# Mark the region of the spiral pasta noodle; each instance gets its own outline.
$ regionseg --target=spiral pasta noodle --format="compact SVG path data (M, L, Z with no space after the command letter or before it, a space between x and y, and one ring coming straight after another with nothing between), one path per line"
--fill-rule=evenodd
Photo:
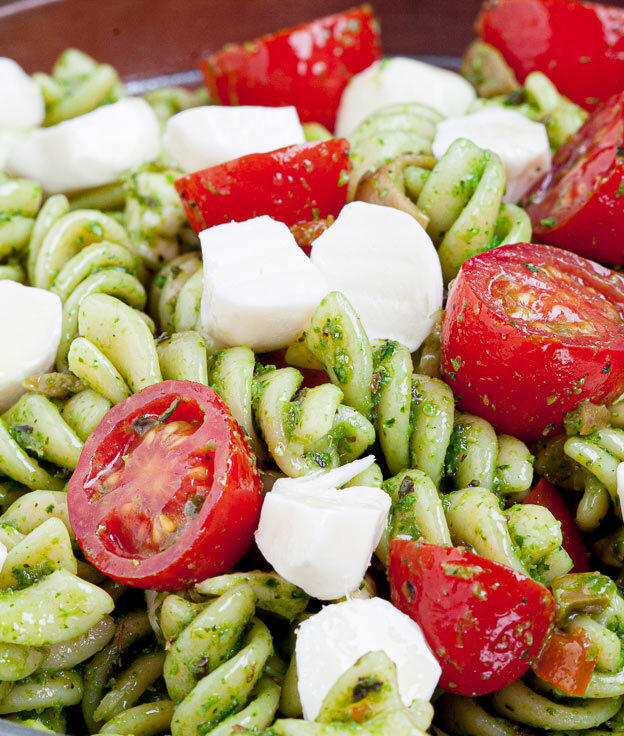
M255 617L255 594L250 586L244 583L234 587L206 606L177 636L165 658L164 675L167 690L174 704L171 732L172 736L180 736L195 732L223 734L232 732L233 727L262 729L270 725L278 706L280 689L271 679L262 676L266 664L273 651L272 637L265 624Z
M95 210L77 210L69 212L69 203L63 195L57 195L47 201L36 222L29 254L29 274L32 285L57 292L63 303L63 331L57 355L57 366L66 370L69 347L78 330L78 312L82 300L90 294L103 293L118 297L137 309L145 307L147 296L141 280L141 261L133 252L126 231L115 219Z
M371 345L360 321L348 300L341 293L333 292L324 299L312 317L310 328L297 345L286 353L287 360L301 362L301 347L325 369L332 382L342 390L345 402L373 420L380 445L391 473L396 473L407 467L416 468L426 473L438 487L446 477L455 489L476 485L506 494L518 493L529 488L532 480L532 457L527 447L517 439L504 435L498 436L487 421L467 414L456 414L451 389L439 379L413 373L412 359L408 349L394 341L379 341Z
M358 458L375 439L375 429L365 416L358 411L342 403L343 395L341 390L330 383L297 392L304 377L294 368L269 370L254 376L255 356L249 348L239 347L218 352L211 357L210 383L220 394L241 426L249 436L256 452L263 453L253 424L258 426L260 433L279 468L289 475L296 477L320 468L330 468Z
M200 312L203 281L202 261L198 253L191 252L179 256L173 259L158 272L152 282L150 293L150 313L161 331L171 333L194 329L201 332Z
M172 168L163 168L152 165L130 172L125 178L123 185L125 206L124 221L134 251L149 268L157 268L170 261L178 255L181 241L192 242L194 238L187 223L182 205L173 184L175 180L182 172Z
M363 177L376 171L384 164L395 159L403 154L409 154L432 158L432 145L438 124L444 117L431 107L417 103L407 103L387 106L378 110L361 123L350 138L351 148L350 157L352 165L349 186L348 199L361 198L355 195L359 184Z
M8 552L0 574L0 715L12 714L17 720L24 720L31 711L44 711L51 708L62 714L62 708L80 703L85 687L79 666L108 643L114 634L114 625L109 615L114 606L113 599L101 588L79 577L81 567L72 550L73 536L67 517L67 504L64 492L34 491L26 493L12 504L0 518L1 538ZM46 616L41 618L31 615L39 607L45 607Z
M126 94L124 89L114 68L105 64L100 64L86 54L75 49L67 49L59 56L50 75L39 73L33 74L33 79L41 89L46 106L45 125L53 125L68 119L73 118L93 110L101 105L117 101Z
M417 206L429 219L427 231L438 249L444 280L448 283L457 273L461 265L467 258L489 249L509 243L531 242L531 223L526 211L515 205L502 203L505 186L505 172L500 158L495 154L480 148L467 139L460 138L453 142L447 151L438 162L425 182L416 201Z
M34 218L40 207L42 199L42 190L39 184L33 181L25 179L11 179L0 172L0 279L9 279L23 282L25 278L23 263L34 225Z

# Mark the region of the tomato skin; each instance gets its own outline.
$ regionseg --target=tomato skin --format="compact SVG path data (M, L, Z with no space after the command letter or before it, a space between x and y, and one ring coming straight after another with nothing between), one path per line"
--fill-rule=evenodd
M212 388L194 382L169 380L148 387L112 408L86 442L76 469L68 484L68 506L70 522L85 556L97 569L114 579L131 586L161 590L176 590L189 587L208 577L227 572L251 546L259 518L262 498L260 477L242 432L222 401ZM125 550L121 554L105 530L105 518L113 518L117 525L123 502L140 494L146 507L151 503L157 515L180 485L189 464L189 458L198 459L212 443L214 443L214 473L204 502L197 514L170 546L151 555L145 555L142 550ZM166 410L178 397L181 402L170 418L173 422L192 413L203 417L203 421L192 435L193 450L164 455L153 453L153 466L145 468L146 475L129 479L127 489L122 485L100 495L96 494L94 482L112 460L125 451L133 436L132 422L145 415L156 416ZM130 538L136 531L130 518L124 530ZM135 448L129 451L130 457L139 450Z
M477 31L482 39L499 49L522 83L531 71L541 71L549 77L563 94L585 108L590 108L598 102L621 90L624 85L624 9L595 3L560 0L489 0L484 3L476 24Z
M588 553L578 528L572 515L558 490L545 478L541 478L523 503L528 504L535 504L547 508L560 523L563 540L563 547L570 556L574 564L571 573L584 572L590 572Z
M441 332L441 371L456 395L459 407L487 419L499 431L530 441L554 434L562 428L564 416L586 398L598 403L614 401L624 390L624 277L580 256L549 246L529 244L511 244L478 255L466 261L451 286ZM503 301L508 293L514 307L519 306L511 290L533 288L538 319L527 320L517 317ZM553 269L563 273L559 282L545 275ZM494 293L499 285L502 293Z
M239 45L230 44L201 62L205 83L212 98L226 105L296 106L301 122L318 122L333 131L337 109L344 88L353 75L365 69L378 59L381 53L378 24L369 5L363 6L318 19Z
M621 235L624 228L624 158L622 146L624 139L624 92L620 92L601 105L571 140L557 151L550 171L546 173L527 196L527 209L532 221L534 237L537 241L558 246L603 263L624 264L624 243Z
M596 657L590 658L590 647L581 633L574 634L552 631L547 639L532 668L536 675L546 682L550 683L569 695L579 697L583 697L593 674L596 664Z
M241 222L258 216L267 215L290 226L337 215L346 202L349 167L349 143L344 138L326 141L294 145L263 154L251 154L220 165L187 175L176 180L175 186L180 196L189 222L196 233L212 226L232 221Z
M554 618L555 606L553 597L545 587L517 571L460 548L445 547L409 540L394 539L391 544L389 558L389 577L393 604L419 624L432 650L442 666L441 687L453 692L470 696L487 694L508 685L523 675L538 652Z

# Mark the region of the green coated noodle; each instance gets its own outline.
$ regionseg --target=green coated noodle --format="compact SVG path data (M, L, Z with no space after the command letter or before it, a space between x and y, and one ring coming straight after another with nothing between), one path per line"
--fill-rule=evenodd
M573 564L569 556L562 546L561 525L547 508L532 504L517 504L502 512L497 496L484 488L467 488L447 494L443 501L446 518L453 539L466 543L481 555L533 577L547 585L554 579L568 572Z
M116 629L114 621L111 616L106 616L83 634L73 639L49 646L45 657L38 669L44 671L70 670L90 658L105 647L112 640Z
M251 587L256 597L256 605L258 609L263 610L292 621L301 615L306 608L310 597L302 590L274 572L251 571L246 573L233 573L216 577L210 578L196 585L196 590L204 596L219 596L242 584L246 584Z
M57 365L60 370L67 370L67 354L71 343L78 331L78 314L81 301L91 294L102 293L117 297L136 309L143 309L148 298L141 282L142 274L141 260L132 251L127 233L113 218L95 210L80 209L64 214L68 201L60 199L52 210L42 209L38 219L29 257L29 274L34 285L56 292L63 303L63 325L61 341L57 355Z
M102 699L93 714L93 720L107 722L124 711L136 704L139 698L162 676L165 653L161 651L154 652L137 656L115 679L113 687Z
M160 330L167 333L171 333L194 329L201 332L200 311L203 282L202 262L198 253L186 253L172 260L159 271L153 280L151 285L149 309L152 317Z
M598 727L617 713L624 702L624 696L589 700L575 699L570 703L563 703L536 691L520 680L493 694L490 701L495 712L512 721L534 728L545 729L549 731L576 731Z
M208 385L208 364L206 342L203 336L193 331L186 331L169 335L164 334L158 338L156 347L163 379L182 380L188 380Z
M169 730L174 709L172 701L167 699L141 704L125 710L110 720L100 729L99 733L114 734L121 736L156 736L156 734L165 733Z
M449 282L457 273L461 265L467 258L495 247L509 243L531 242L531 226L529 218L525 211L514 205L502 203L505 187L505 174L502 162L496 154L482 149L465 138L456 139L438 162L427 179L416 201L417 206L429 219L427 231L437 248L445 283Z
M71 48L64 51L57 60L50 75L39 73L32 76L41 89L46 105L45 125L53 125L65 120L87 113L102 105L117 101L126 94L117 74L111 66L98 63L83 52Z
M273 651L272 637L264 624L253 617L255 610L255 594L250 586L244 583L229 590L204 608L181 632L171 647L166 657L164 674L168 692L176 705L171 725L172 736L183 736L193 732L227 734L244 727L265 728L271 723L279 702L279 687L269 680L260 679L266 664Z
M76 539L70 524L67 506L67 494L62 491L33 491L24 494L13 502L9 508L0 516L0 524L6 524L13 528L22 535L28 534L50 519L58 519L63 522L73 543Z
M392 504L386 529L376 551L377 556L387 566L390 541L396 537L416 539L422 538L431 543L451 547L451 538L442 503L436 487L433 482L424 472L417 470L404 470L394 477L384 482L381 487L392 497Z
M126 177L123 185L125 198L124 221L135 251L146 263L150 268L157 268L170 261L178 255L181 243L189 240L189 228L180 199L174 186L174 181L184 172L174 169L163 169L153 166L147 166L132 172Z
M82 702L82 713L90 733L96 733L102 724L95 716L98 708L106 696L105 689L115 669L117 663L125 652L138 642L152 636L152 630L148 618L144 612L136 611L128 614L120 618L117 624L117 629L110 643L95 655L85 669L84 676L85 687Z
M348 197L349 201L354 198L360 180L368 173L376 171L379 167L403 154L411 154L432 156L432 146L438 124L444 117L433 108L417 103L407 103L387 106L376 111L358 126L350 138L352 171L350 176Z
M68 194L71 209L92 209L110 213L123 210L126 202L126 195L122 181L91 188L77 192Z
M83 684L82 679L78 673L74 671L67 672L43 673L34 675L15 684L5 698L0 701L0 715L34 709L36 710L52 707L64 707L78 704L82 698L83 690Z
M187 109L203 105L209 104L208 92L203 86L193 90L182 87L162 87L147 92L144 97L156 114L160 122L163 126L170 117Z
M456 488L478 485L508 495L522 492L530 488L533 475L532 456L525 444L514 438L497 434L487 421L467 414L456 414L452 390L439 379L413 373L412 359L407 348L395 341L376 341L372 346L358 317L348 300L337 291L324 298L314 314L309 328L294 350L287 350L286 359L292 361L294 357L300 365L306 357L302 347L325 369L330 379L343 392L344 402L371 418L390 472L395 474L407 467L423 470L438 487L443 481Z
M391 734L398 736L422 736L430 726L433 710L429 703L417 703L415 708L406 708L402 702L399 693L395 666L384 652L371 652L361 658L337 680L324 699L319 714L314 722L288 719L278 720L267 733L273 736L325 736L331 734Z
M25 179L10 179L0 171L0 279L8 279L22 282L26 279L23 265L24 257L33 231L36 215L41 205L42 199L42 190L40 185L33 181Z
M150 328L139 312L113 297L105 294L91 294L81 302L78 316L79 336L71 344L68 355L69 367L85 384L114 404L123 400L133 393L162 380L156 349Z
M261 458L265 455L255 428L257 427L277 465L284 473L296 477L320 468L335 467L357 458L375 439L374 429L370 422L359 412L341 403L342 391L332 384L325 384L298 391L303 378L297 370L290 368L260 372L254 378L254 354L249 348L234 348L218 352L211 357L209 376L210 384L218 391L243 429L251 439L252 447Z
M66 402L61 411L61 416L79 438L84 442L95 429L112 405L110 401L100 394L92 389L86 389L74 395Z

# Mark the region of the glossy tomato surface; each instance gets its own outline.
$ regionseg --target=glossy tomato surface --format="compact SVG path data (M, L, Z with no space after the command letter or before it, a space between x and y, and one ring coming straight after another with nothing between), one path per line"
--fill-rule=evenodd
M322 18L239 45L229 45L200 63L206 84L212 98L228 105L296 106L302 122L318 122L333 130L337 108L344 88L352 76L370 66L380 55L379 28L371 7L366 5Z
M259 216L267 215L289 226L337 216L346 201L350 166L349 157L349 143L344 139L333 140L289 146L269 153L252 154L176 179L175 186L180 196L188 219L196 234L211 226L233 221L240 222Z
M553 622L555 606L552 595L545 587L519 572L461 548L446 547L413 541L394 539L390 546L389 569L392 603L420 625L431 648L442 666L441 687L463 695L480 695L492 692L508 685L524 674L539 651L542 643Z
M579 697L584 695L596 666L596 657L591 645L582 633L572 634L556 631L552 631L549 636L531 669L543 680L553 685L569 695Z
M555 245L607 264L624 264L624 129L624 92L620 92L600 106L571 140L557 151L551 168L526 196L527 209L532 221L534 240Z
M535 504L547 508L560 523L563 541L562 545L574 563L574 568L569 572L589 572L590 568L587 550L573 516L556 487L545 478L541 478L523 503L528 504Z
M508 433L526 441L536 440L561 430L565 414L586 398L598 403L614 401L624 390L624 276L572 253L548 246L529 244L511 244L485 252L466 261L451 286L441 332L441 362L443 374L456 395L460 408L489 420L498 431Z
M589 108L624 88L624 10L606 5L568 0L486 0L477 21L477 31L482 39L499 49L522 83L531 71L541 71L551 79L562 93L583 107Z
M260 478L242 432L222 401L212 388L188 381L166 381L148 387L112 408L86 442L77 467L68 485L68 504L70 521L87 559L109 577L131 586L164 590L176 590L229 570L250 547L259 517L262 498Z

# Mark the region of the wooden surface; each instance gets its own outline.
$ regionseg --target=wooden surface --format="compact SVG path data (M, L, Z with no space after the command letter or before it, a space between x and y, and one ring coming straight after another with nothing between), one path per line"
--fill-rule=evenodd
M126 79L149 76L194 68L202 54L216 49L228 41L243 41L273 30L355 5L357 0L182 0L20 0L0 8L0 54L16 58L28 71L47 70L61 51L68 46L80 48L99 60L114 64ZM480 0L371 0L382 22L383 45L385 53L438 54L459 55L473 35L472 25Z

